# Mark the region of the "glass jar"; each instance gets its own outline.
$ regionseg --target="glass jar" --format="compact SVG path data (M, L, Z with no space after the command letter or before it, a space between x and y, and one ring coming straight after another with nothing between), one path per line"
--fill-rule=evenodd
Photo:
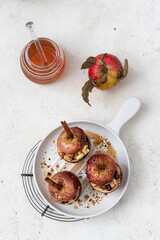
M59 46L53 41L49 39L45 38L39 38L42 48L46 56L47 62L46 66L43 64L37 50L33 40L27 44L24 48L21 53L20 60L20 64L23 72L26 77L32 81L39 84L46 84L54 82L61 76L64 70L65 66L65 56L63 51L61 47Z

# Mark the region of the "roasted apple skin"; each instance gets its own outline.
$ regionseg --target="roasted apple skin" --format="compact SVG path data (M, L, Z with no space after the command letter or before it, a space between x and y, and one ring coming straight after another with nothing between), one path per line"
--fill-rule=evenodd
M62 189L58 189L55 187L48 184L48 188L50 195L51 199L55 202L62 204L66 204L69 201L73 199L76 201L79 197L81 193L81 184L77 176L71 172L67 171L57 172L51 179L56 183L62 185Z
M68 139L66 131L63 131L58 138L57 142L57 146L60 151L65 153L66 154L70 154L75 153L82 149L83 147L86 143L86 135L82 129L78 127L72 127L70 129L73 135L73 138Z
M78 160L73 158L72 160L68 160L64 159L64 155L60 155L59 151L58 150L58 154L59 154L61 158L62 159L63 159L68 162L72 163L76 163L83 160L89 153L89 152L83 156L84 157ZM86 143L87 144L88 144L89 151L91 148L91 142L87 135L86 136L86 140L87 138Z
M98 185L103 185L112 181L116 168L116 164L114 160L112 158L105 154L96 154L92 156L91 156L86 165L86 173L89 180L91 182Z
M107 190L105 186L101 185L100 184L97 188L91 181L90 183L91 187L95 190L101 193L103 193L108 194L114 192L118 187L119 189L119 185L120 186L122 182L123 176L122 170L118 164L116 162L116 168L117 172L119 172L120 181L119 182L117 185L118 186L116 186L110 190Z

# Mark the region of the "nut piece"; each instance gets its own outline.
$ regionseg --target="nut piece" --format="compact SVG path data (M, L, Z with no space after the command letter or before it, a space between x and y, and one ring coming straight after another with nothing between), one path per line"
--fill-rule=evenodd
M75 154L75 159L78 160L82 159L84 156L85 155L89 152L89 150L88 145L85 145L80 152L79 150L78 153Z
M64 155L64 160L69 161L71 161L73 159L67 155Z
M82 158L83 158L84 154L82 153L80 154L76 157L76 160L78 160Z
M64 154L64 153L59 151L59 148L58 151L59 156L60 154L61 159L63 159L70 162L73 160L77 160L77 161L81 159L89 152L89 147L87 143L81 150L74 154Z

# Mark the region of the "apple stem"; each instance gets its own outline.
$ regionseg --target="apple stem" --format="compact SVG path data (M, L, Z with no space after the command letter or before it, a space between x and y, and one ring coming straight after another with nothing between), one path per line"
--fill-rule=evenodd
M46 177L45 180L48 184L58 189L59 190L63 189L62 188L62 185L60 184L58 184L51 180L50 178Z
M69 127L66 122L66 121L63 122L62 120L61 123L63 127L67 134L68 138L73 138L73 135Z

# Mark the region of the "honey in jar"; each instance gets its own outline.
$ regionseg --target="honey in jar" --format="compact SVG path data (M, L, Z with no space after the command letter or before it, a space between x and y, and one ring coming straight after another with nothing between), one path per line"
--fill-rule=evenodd
M64 70L65 66L65 56L63 51L62 48L53 41L49 39L45 38L39 38L39 40L47 60L44 65L44 63L41 58L33 40L27 44L24 48L21 53L20 60L20 64L23 72L26 77L30 80L36 83L41 84L46 84L54 82L61 76Z

